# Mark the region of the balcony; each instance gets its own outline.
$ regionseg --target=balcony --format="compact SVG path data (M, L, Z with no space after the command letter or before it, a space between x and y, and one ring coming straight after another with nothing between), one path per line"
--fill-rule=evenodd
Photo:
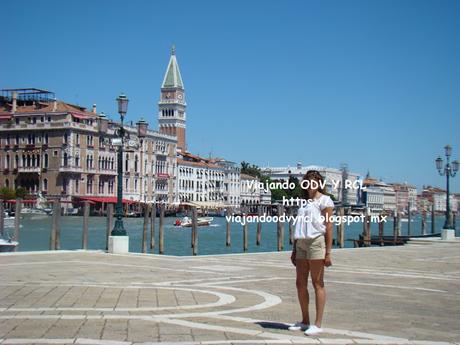
M165 173L157 173L156 176L157 179L167 179L169 178L169 174Z
M71 165L64 165L59 167L59 172L66 173L81 173L83 172L83 168L79 166Z
M115 170L100 169L99 172L100 175L106 175L115 176L117 175L117 171Z
M18 169L17 169L19 173L39 173L41 172L41 168L39 167L18 167Z

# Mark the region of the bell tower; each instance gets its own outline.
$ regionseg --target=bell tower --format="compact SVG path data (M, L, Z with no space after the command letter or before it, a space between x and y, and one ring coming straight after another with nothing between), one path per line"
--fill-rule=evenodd
M173 45L169 62L161 88L161 94L159 103L158 123L159 121L159 132L172 135L177 137L177 148L181 151L186 151L186 107L184 87L176 57L175 47Z

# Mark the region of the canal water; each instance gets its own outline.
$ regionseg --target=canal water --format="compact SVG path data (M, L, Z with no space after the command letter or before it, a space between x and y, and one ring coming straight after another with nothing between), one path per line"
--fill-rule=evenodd
M231 223L231 246L226 248L226 230L225 217L215 217L212 226L198 228L198 255L210 254L243 253L243 236L242 225L238 223ZM40 251L49 249L50 234L52 217L37 215L22 215L18 251ZM165 217L164 236L164 254L171 255L191 255L191 228L174 227L175 217ZM73 250L82 248L82 236L83 218L78 216L61 217L61 249ZM264 252L277 250L277 235L276 223L262 223L262 240L260 245L256 246L256 223L249 223L248 230L248 252ZM105 251L106 217L89 217L88 249L101 249ZM130 238L130 252L141 252L143 218L124 218L124 224ZM363 230L363 223L354 223L349 226L345 226L345 239L358 239ZM421 218L417 215L411 223L411 235L417 235L421 233ZM393 235L393 223L390 219L385 223L384 235ZM436 232L440 232L444 223L445 217L435 217ZM288 230L288 225L285 223L284 250L290 250ZM155 249L151 252L158 253L158 217L155 226ZM401 222L401 235L407 235L408 222ZM378 223L371 223L371 235L378 235ZM426 229L427 233L431 233L431 221L427 218ZM6 232L12 235L15 230L11 228L5 228ZM460 236L459 221L457 221L456 235ZM346 247L353 247L353 241L346 241ZM336 229L334 225L334 239L336 235ZM150 226L148 232L150 236Z

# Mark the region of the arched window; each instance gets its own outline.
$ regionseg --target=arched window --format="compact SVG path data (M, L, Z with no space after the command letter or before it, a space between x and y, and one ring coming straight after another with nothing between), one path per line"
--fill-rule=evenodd
M125 172L128 172L129 170L129 154L126 154L125 165Z
M43 181L43 191L47 191L48 189L48 179L45 178Z

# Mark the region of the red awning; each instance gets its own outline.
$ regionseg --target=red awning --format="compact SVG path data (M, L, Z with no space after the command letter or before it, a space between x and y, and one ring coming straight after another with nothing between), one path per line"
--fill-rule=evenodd
M87 115L79 113L71 113L73 117L80 119L90 119L91 117Z
M21 203L26 204L34 204L38 201L34 200L26 199L28 200L21 200ZM5 202L15 204L16 202L15 198L10 200L6 200Z
M115 204L117 201L117 197L80 197L79 199L83 201L88 201L98 203L108 203ZM137 202L133 200L123 199L122 199L122 203L125 204L132 204Z
M3 113L1 114L0 115L0 120L10 120L12 117L12 115L10 114Z

